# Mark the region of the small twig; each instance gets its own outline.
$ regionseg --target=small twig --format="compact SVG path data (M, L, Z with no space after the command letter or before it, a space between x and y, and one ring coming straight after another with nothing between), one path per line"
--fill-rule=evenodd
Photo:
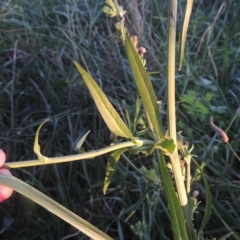
M229 125L226 130L227 133L233 123L240 112L240 107L239 107L236 112Z
M14 89L15 86L14 85L16 77L16 67L17 51L17 47L18 41L15 41L14 47L13 58L12 76L11 85L11 128L13 129L15 124L13 123L15 123L14 118Z
M214 16L214 20L213 24L214 26L216 22L219 18L221 14L225 11L226 7L227 6L225 2L223 3L222 3L215 17Z
M77 232L69 235L62 238L61 240L65 240L71 238L80 234L80 231L77 231Z
M218 80L218 74L219 76L217 69L217 68L212 55L210 45L208 48L208 54L212 63L214 70L216 78L217 82Z
M227 133L213 123L213 118L214 117L210 116L209 121L209 123L212 129L220 135L224 143L225 142L228 146L231 151L232 151L236 158L240 161L240 157L237 154L232 147L229 142L229 137L228 139Z
M233 153L238 160L240 161L240 158L237 154L229 143L228 141L227 144L229 148Z
M204 42L206 34L210 31L212 31L212 27L209 26L204 32L201 38L200 39L198 46L197 51L195 54L195 60L197 58L198 54L200 51L201 47Z
M215 25L217 20L219 19L220 15L224 12L226 7L226 3L223 3L220 7L215 17L214 16L214 20L213 22L204 32L199 42L197 51L195 55L195 59L196 59L203 43L206 35L210 30L210 34L212 34L214 26Z
M229 141L229 139L225 131L224 131L213 123L213 118L214 117L210 116L209 121L210 127L216 132L220 135L223 141L224 143L225 141L225 143Z

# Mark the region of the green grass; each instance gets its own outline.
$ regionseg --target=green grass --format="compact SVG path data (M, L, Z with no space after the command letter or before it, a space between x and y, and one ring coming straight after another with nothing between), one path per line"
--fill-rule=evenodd
M68 1L51 0L45 1L13 1L0 3L0 138L1 148L5 150L9 161L36 159L32 149L36 129L45 117L52 120L41 129L40 140L43 154L47 156L68 155L74 153L74 144L88 130L92 130L84 145L85 150L97 149L110 144L110 133L100 117L86 88L73 64L73 59L82 64L99 84L126 121L125 108L134 113L134 102L137 96L131 74L121 44L116 44L117 38L114 28L114 20L108 18L100 11L104 4L104 0ZM205 170L210 184L214 206L228 226L240 234L239 229L240 209L239 198L240 186L239 163L230 150L209 127L208 116L213 113L215 122L224 129L229 128L228 133L232 147L239 154L240 143L239 114L233 119L240 104L239 95L240 88L239 25L240 6L237 1L229 0L224 11L218 17L218 10L223 2L202 0L195 2L190 24L183 70L177 73L177 108L178 130L182 130L187 142L195 145L194 154L198 155L198 163L207 162ZM164 193L160 190L152 192L156 199L151 208L146 200L129 220L125 221L133 206L148 186L138 174L122 158L108 194L104 196L102 190L107 157L103 156L93 160L88 160L58 165L12 170L13 175L29 183L104 231L115 239L140 239L130 230L130 225L144 220L149 226L144 239L172 239ZM129 12L127 23L132 34L141 33L140 45L147 48L147 65L158 97L162 102L164 123L166 123L166 71L167 1L139 1L139 14L131 10L128 1L124 2L125 9ZM15 192L13 197L0 205L0 239L60 239L77 232L72 227L45 210ZM214 211L206 228L205 238L221 237L229 231ZM203 184L199 181L192 190L199 190L199 213L194 215L196 229L200 226L203 215L205 199ZM138 167L151 165L152 160L140 155L129 157ZM184 1L179 1L179 18L184 8ZM88 239L80 233L71 239ZM212 27L212 31L207 31L208 27Z

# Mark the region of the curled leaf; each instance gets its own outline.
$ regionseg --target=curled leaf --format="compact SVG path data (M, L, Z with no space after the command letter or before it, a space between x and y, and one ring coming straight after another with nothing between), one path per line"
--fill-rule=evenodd
M38 128L36 134L34 143L34 147L33 149L35 153L38 157L38 158L41 162L45 162L48 158L42 155L40 151L41 148L38 142L39 138L39 134L41 127L42 129L43 124L47 122L48 120L48 119L44 121Z

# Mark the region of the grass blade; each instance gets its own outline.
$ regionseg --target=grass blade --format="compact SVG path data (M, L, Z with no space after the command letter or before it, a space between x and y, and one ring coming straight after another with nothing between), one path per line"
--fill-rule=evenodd
M112 238L91 224L75 214L64 207L60 204L56 202L39 191L31 186L20 180L12 176L8 176L1 174L0 175L0 182L1 184L11 188L32 200L59 217L78 229L79 230L84 233L91 238L97 240L111 240Z
M135 205L134 205L132 210L130 214L129 214L125 220L125 222L129 220L129 218L133 215L143 202L145 199L148 193L154 189L153 187L149 187L149 188L145 190L137 201Z
M215 210L216 215L219 217L226 228L234 237L236 240L240 240L240 236L234 231L233 230L223 219L217 210L214 206L215 206L215 203L213 207L212 205L214 212Z
M202 169L198 163L193 158L192 160L197 167L201 174L201 176L203 180L205 188L206 194L206 208L203 220L199 229L198 234L198 239L202 239L200 238L203 237L203 230L210 218L212 210L212 200L210 188L206 177Z
M184 18L180 35L180 54L179 65L178 69L181 70L182 66L182 64L184 56L185 45L187 36L187 32L189 24L191 13L192 12L193 0L187 0L187 4L186 6Z

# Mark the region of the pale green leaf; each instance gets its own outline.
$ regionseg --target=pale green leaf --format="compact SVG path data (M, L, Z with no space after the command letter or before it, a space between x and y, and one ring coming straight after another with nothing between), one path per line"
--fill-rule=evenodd
M65 221L73 226L85 234L92 239L97 240L112 240L112 238L94 226L88 222L67 209L61 205L45 195L36 189L22 181L12 176L0 174L0 184L11 188L30 199L38 204Z
M103 193L106 194L106 192L114 174L116 170L118 161L119 161L121 154L124 153L127 149L128 148L123 148L115 151L109 156L106 170L105 181L104 179Z
M105 14L111 16L109 17L114 17L118 14L115 12L110 8L106 6L103 8L103 11Z
M105 3L109 5L111 8L115 9L115 5L112 0L106 0Z
M86 84L93 98L95 103L103 118L108 127L115 135L120 136L125 138L129 138L134 142L136 141L128 128L123 121L106 96L91 76L76 62L74 62L79 72Z
M163 151L164 153L165 154L169 156L170 155L174 152L176 145L174 143L173 139L169 138L170 137L165 137L164 139L156 144L155 147Z

